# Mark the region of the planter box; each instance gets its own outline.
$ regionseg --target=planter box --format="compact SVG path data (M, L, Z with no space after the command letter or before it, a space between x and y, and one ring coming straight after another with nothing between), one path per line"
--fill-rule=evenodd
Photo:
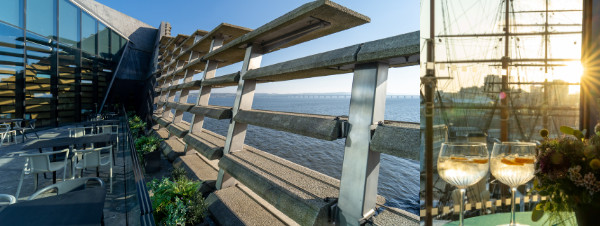
M161 169L161 165L160 161L161 157L161 152L157 150L154 151L143 155L144 161L145 172L147 173L151 173L159 171Z

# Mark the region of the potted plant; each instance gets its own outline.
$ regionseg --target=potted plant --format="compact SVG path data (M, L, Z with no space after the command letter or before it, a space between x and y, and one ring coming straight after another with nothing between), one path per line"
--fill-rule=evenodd
M567 136L557 139L549 139L547 130L540 131L540 135L545 138L542 144L538 146L535 167L534 189L542 196L547 196L546 200L540 202L532 213L532 220L536 221L540 219L545 212L549 214L548 223L552 224L567 221L572 218L571 212L574 212L578 225L596 225L595 220L600 214L600 127L596 125L596 134L588 139L584 139L584 132L564 126L559 129Z
M160 158L161 152L157 151L159 146L162 139L152 135L150 136L142 136L136 139L135 143L136 149L138 153L139 158L147 173L151 173L160 170Z

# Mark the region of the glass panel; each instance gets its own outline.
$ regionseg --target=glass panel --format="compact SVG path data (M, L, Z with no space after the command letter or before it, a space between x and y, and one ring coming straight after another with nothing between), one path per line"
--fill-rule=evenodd
M103 58L106 59L110 59L110 55L109 42L110 31L106 26L101 23L98 23L98 55Z
M1 1L0 2L0 20L4 21L11 24L21 27L23 27L23 1L21 0L3 0Z
M51 77L54 76L52 72L52 63L55 59L56 53L54 46L57 44L48 38L36 35L28 31L27 36L27 47L26 51L27 55L26 84L25 91L26 89L26 106L25 113L30 114L32 118L38 119L35 126L48 126L52 124L51 111L51 107L50 103L52 98L50 83Z
M27 30L34 32L46 37L51 38L55 38L56 34L56 17L56 1L44 0L27 0L27 18L26 22Z
M95 54L96 52L96 43L97 25L97 21L87 13L82 13L82 28L81 26L82 32L81 36L82 38L82 50L86 52L91 54Z
M79 21L79 9L67 0L59 0L59 41L64 44L66 44L73 47L77 47L77 44L79 41L80 26Z
M59 53L58 82L57 89L58 87L58 103L57 107L58 113L58 119L59 123L71 122L75 122L80 113L76 111L77 94L76 89L78 86L76 78L77 61L79 50L71 47L65 47L60 49Z
M16 75L19 73L23 73L23 31L0 22L0 118L15 118L15 85Z
M121 43L121 37L115 32L111 32L111 53L113 57L113 61L118 61L118 59L121 53L121 46L120 41Z
M93 80L94 82L94 70L93 72L94 66L95 56L88 54L82 53L81 72L81 97L82 107L81 114L85 117L91 116L95 113L96 109L94 95Z

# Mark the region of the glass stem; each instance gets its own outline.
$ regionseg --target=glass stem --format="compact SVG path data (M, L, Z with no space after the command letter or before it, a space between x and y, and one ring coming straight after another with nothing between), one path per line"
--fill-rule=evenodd
M516 224L515 219L515 199L516 187L512 187L514 188L511 188L511 218L510 225L514 225Z
M463 223L464 217L463 219L464 211L464 203L465 189L460 189L460 204L459 221L459 226L463 226L465 224Z

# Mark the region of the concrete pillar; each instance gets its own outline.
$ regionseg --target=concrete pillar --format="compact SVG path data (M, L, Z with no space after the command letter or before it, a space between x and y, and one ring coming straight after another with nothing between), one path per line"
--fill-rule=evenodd
M244 80L243 77L246 72L253 69L259 68L262 58L262 54L260 46L255 46L253 45L246 48L246 52L244 58L242 70L240 72L240 78L232 111L232 117L235 117L239 110L251 109L253 101L255 88L256 84L256 80ZM247 128L247 124L242 123L238 123L231 119L223 152L224 155L235 151L243 150L244 142ZM235 179L225 173L223 169L219 169L216 186L217 189L225 188L235 184Z
M387 81L387 77L389 65L382 63L368 63L355 66L349 112L349 131L346 139L338 204L340 225L359 225L374 213L376 201L379 171L380 153L370 151L371 127L384 119Z
M201 105L205 106L208 105L209 100L212 87L206 86L202 86L199 90L199 94L198 99L196 105ZM216 71L218 67L218 62L209 60L206 63L204 73L202 80L210 79L215 77ZM191 128L190 129L193 134L199 134L202 130L204 119L204 115L193 115ZM219 48L223 45L224 38L220 37L219 38L215 38L211 41L211 45L208 52L211 52Z

